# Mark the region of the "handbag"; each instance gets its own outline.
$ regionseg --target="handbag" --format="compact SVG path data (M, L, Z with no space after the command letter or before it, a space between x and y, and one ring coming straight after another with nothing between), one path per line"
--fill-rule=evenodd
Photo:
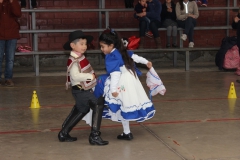
M127 49L130 50L134 50L138 48L140 43L140 38L139 38L135 36L132 36L128 38L128 44Z

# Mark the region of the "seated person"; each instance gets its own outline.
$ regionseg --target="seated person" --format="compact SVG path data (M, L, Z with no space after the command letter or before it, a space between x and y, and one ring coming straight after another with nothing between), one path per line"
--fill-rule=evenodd
M162 10L162 5L160 1L158 0L147 0L147 11L145 12L139 13L135 13L136 16L142 17L147 16L150 20L149 28L153 34L154 39L156 46L156 48L161 48L161 39L158 30L161 26L161 19L160 15ZM145 38L145 33L147 26L147 22L143 21L139 21L139 34L140 40L139 49L144 48Z
M232 28L237 30L237 45L239 49L240 47L240 6L239 8L238 15L234 17L232 24ZM239 83L240 83L240 82L239 78L238 80L235 81ZM237 71L238 73L238 68Z
M239 49L240 47L240 10L239 8L239 12L237 16L235 17L234 18L232 24L232 28L237 30L237 45Z
M178 27L183 28L184 30L182 36L181 34L181 39L184 41L186 41L188 37L189 41L189 47L192 48L194 47L194 41L193 37L194 33L194 28L196 25L196 20L199 16L199 13L197 5L195 1L191 0L178 0L180 1L176 3L176 14Z
M137 4L136 4L134 9L136 13L139 13L146 12L147 6L146 0L139 0ZM147 22L147 26L145 34L147 36L150 38L152 38L153 34L152 33L149 29L150 19L146 16L142 17L136 16L134 17L136 18L140 21L145 21Z
M171 47L170 40L171 42L171 35L172 37L172 47L177 47L177 26L176 17L175 6L176 6L172 0L165 0L165 1L162 6L162 8L161 19L163 23L163 28L164 26L167 30L167 43L166 47L168 48Z

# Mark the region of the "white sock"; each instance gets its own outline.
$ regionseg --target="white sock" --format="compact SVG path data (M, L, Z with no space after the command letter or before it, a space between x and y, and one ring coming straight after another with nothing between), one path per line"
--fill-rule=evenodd
M129 134L130 132L130 130L129 121L123 120L122 119L123 131L125 134Z

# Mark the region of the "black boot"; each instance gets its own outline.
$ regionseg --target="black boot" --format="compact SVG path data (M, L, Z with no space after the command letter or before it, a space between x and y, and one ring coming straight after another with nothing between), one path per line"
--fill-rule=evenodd
M89 143L93 145L106 145L110 142L102 140L103 139L99 136L101 135L100 128L102 119L102 115L104 107L104 97L100 97L98 100L97 105L95 104L91 101L89 101L89 104L93 111L92 118L92 125L91 132L89 136Z
M93 130L90 135L89 138L89 143L92 145L96 145L94 144L99 145L106 145L110 142L102 140L101 136L100 138L101 132L99 131L95 131Z
M87 114L85 113L78 112L78 114L77 114L73 117L70 118L59 133L58 136L59 141L62 142L66 142L64 141L69 142L75 141L78 139L74 137L71 137L69 134L69 133L78 122Z
M77 108L76 109L76 105L75 104L68 116L65 120L62 125L62 128L64 128L66 124L70 122L79 112ZM77 139L77 137L71 137L68 133L67 136L68 138L72 138L72 141L76 141Z
M74 115L77 115L79 111L78 110L76 107L76 106L75 104L68 116L65 120L62 125L62 127L63 129L65 125L70 121L71 121L72 118L76 116Z

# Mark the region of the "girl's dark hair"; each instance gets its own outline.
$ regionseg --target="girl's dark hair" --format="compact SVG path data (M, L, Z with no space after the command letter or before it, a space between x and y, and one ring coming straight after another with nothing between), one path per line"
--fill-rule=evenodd
M184 7L183 0L179 0L180 8L182 10L184 10ZM193 1L194 0L189 0L189 2Z
M129 55L127 52L126 46L125 48L121 39L121 38L117 32L110 28L109 28L103 32L100 36L98 41L108 45L114 44L114 48L118 49L121 54L122 57L126 68L127 68L128 72L130 69L134 74L134 76L136 76L135 71L135 64L133 60Z

